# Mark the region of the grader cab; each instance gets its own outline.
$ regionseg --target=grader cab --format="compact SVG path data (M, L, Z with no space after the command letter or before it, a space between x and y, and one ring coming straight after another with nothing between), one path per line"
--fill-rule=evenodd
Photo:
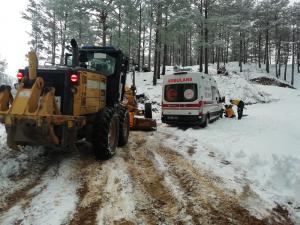
M0 112L1 120L5 125L7 133L7 143L10 148L17 149L23 145L40 145L50 147L70 148L74 147L77 140L85 138L88 142L92 143L96 158L107 159L113 156L117 146L125 145L128 140L130 125L130 116L127 107L124 103L125 84L128 61L121 51L112 47L99 47L91 46L79 48L74 38L71 42L72 54L66 54L66 66L38 67L38 61L35 53L29 53L29 67L18 71L19 86L15 98L11 95L10 86L1 86L0 91Z

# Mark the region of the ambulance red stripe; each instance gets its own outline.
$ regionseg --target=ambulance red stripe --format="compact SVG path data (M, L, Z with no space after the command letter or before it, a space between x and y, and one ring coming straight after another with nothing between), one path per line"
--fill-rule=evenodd
M203 103L205 102L201 101L199 103L185 104L162 104L162 108L165 109L167 108L172 109L178 108L183 109L187 108L188 109L194 108L197 109L201 107L203 107Z

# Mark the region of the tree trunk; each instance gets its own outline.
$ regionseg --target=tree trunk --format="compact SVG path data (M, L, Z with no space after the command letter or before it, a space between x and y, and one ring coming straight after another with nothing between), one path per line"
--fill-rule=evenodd
M300 72L300 44L298 41L297 47L298 45L297 50L297 70L299 74ZM300 40L300 36L299 34L299 38Z
M163 54L163 66L161 75L165 75L166 70L166 66L168 57L168 48L166 43L164 43Z
M295 29L294 27L292 34L292 43L293 41L292 46L292 69L291 82L292 87L294 84L294 74L295 58Z
M164 46L163 49L163 66L161 75L165 75L166 71L166 66L168 58L168 47L165 41L163 45Z
M100 14L100 22L102 26L102 46L106 46L106 42L107 32L108 27L106 23L107 21L107 14L108 16L107 12L102 11Z
M120 46L121 42L120 44L121 38L121 28L122 24L121 11L121 5L119 5L118 20L118 46Z
M181 44L182 52L181 50L182 56L181 54L182 60L182 64L183 68L185 66L187 66L187 60L186 62L187 56L187 49L186 45L187 41L186 42L187 36L185 31L184 34L182 38L182 46Z
M168 53L167 38L168 28L167 30L168 22L168 13L166 10L165 14L165 18L164 31L164 42L163 47L164 45L163 50L163 62L162 75L165 75L166 70L166 66L168 57Z
M156 35L155 40L155 54L154 59L155 57L154 66L153 81L153 85L156 85L157 83L157 79L161 78L160 77L160 59L161 49L160 51L161 45L161 33L162 15L162 2L158 2L157 19Z
M142 49L142 68L145 64L145 39L146 27L144 24L143 29L143 34Z
M275 41L276 43L275 48L276 46L275 53L275 74L277 78L279 77L278 74L278 61L279 63L278 57L279 59L278 55L278 51L280 43L278 39L278 22L277 24L278 17L276 13L275 15L274 21L275 25Z
M64 61L65 57L65 53L66 41L66 35L67 25L68 17L68 13L65 13L64 16L64 20L62 32L61 39L62 37L61 44L61 50L60 65L64 65L65 59Z
M150 26L149 31L150 29L149 38L149 46L148 61L148 68L150 72L151 70L151 58L152 42L152 34L153 18L153 13L152 8L153 10L152 6L153 7L151 3L150 16Z
M128 30L128 57L131 58L131 30L132 28L131 29L132 25L131 27L132 23L132 19L130 15Z
M228 33L227 37L226 52L225 62L228 63L229 59L229 48L230 36Z
M205 33L204 31L205 39L204 37L205 41L205 51L204 55L205 59L205 66L204 73L207 74L208 74L208 32L209 34L208 27L208 0L205 0L205 5L204 3L205 9L204 7L205 19Z
M287 42L285 52L285 64L284 77L285 82L287 79L287 67L289 55L289 45Z
M280 78L281 76L281 36L280 36L278 45L277 60L278 69L277 74L277 78Z
M175 55L175 51L176 53L175 48L175 43L173 40L172 49L172 56L173 54L172 60L172 64L174 67L175 63L175 57L176 59Z
M161 43L161 34L159 37L159 44L158 42L159 46L158 58L157 63L157 79L160 79L161 72L160 74L161 66L161 46L162 48Z
M142 6L140 1L139 8L139 24L138 39L138 46L137 59L138 71L140 71L141 67L141 44L142 28Z
M213 65L215 62L215 47L213 44L211 48L210 47L211 51L212 63Z
M269 70L269 31L267 28L266 33L266 58L265 56L266 60L266 71L267 73L271 72Z
M192 29L190 29L189 38L189 66L192 66L193 64L192 49Z
M246 64L247 60L247 55L248 55L247 51L247 47L245 46L247 46L246 39L246 35L244 32L243 39L244 40L243 47L243 63Z
M218 45L216 48L216 55L217 65L217 69L221 68L220 67L220 48Z
M242 72L242 56L243 58L242 54L243 46L242 37L242 33L241 31L239 36L240 36L239 54L239 62L240 72Z
M261 33L259 33L258 42L258 58L259 68L261 68Z
M52 49L51 64L54 65L55 65L56 53L56 15L57 14L53 13L52 34L52 41L51 45Z

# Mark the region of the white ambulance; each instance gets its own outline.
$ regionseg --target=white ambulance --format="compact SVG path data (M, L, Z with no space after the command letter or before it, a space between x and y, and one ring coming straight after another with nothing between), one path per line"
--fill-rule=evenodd
M225 99L220 97L216 82L212 76L198 72L180 72L164 76L162 95L162 121L163 123L179 125L201 125L202 127L206 127L208 123L222 116L223 112L222 103Z

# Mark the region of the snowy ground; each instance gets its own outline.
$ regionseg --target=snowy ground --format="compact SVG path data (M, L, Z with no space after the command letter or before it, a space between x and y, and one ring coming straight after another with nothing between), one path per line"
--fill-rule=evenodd
M296 131L300 126L300 119L296 117L300 112L300 90L250 84L244 74L238 74L235 64L229 66L231 79L215 76L222 94L228 98L239 97L249 103L258 103L249 105L245 111L248 116L239 121L235 119L221 119L211 124L206 129L196 128L183 129L162 124L160 120L161 79L156 87L151 86L152 73L138 73L136 77L138 93L147 93L154 105L154 116L158 121L158 130L154 132L131 132L129 144L118 151L113 159L103 162L95 161L89 145L82 143L78 146L79 152L65 154L58 152L48 152L41 148L25 148L18 152L13 152L5 146L5 129L0 124L0 224L35 224L81 224L197 224L300 224L300 133ZM249 64L249 75L254 76L261 76L257 69ZM211 67L209 72L213 73L215 69ZM296 80L298 82L300 77L298 73ZM170 66L168 73L172 72Z
M261 69L254 65L244 65L244 72L240 73L236 63L231 63L226 67L229 72L229 77L214 75L216 70L215 66L210 66L209 71L217 81L221 94L226 97L226 101L232 98L241 98L248 104L244 113L249 115L240 120L224 118L213 123L207 128L203 129L197 128L183 129L162 124L159 127L159 131L176 135L176 140L167 140L168 145L173 147L177 152L182 153L180 146L190 143L191 148L193 148L193 154L184 153L186 157L194 161L194 163L211 171L226 180L227 186L238 190L248 184L253 191L272 207L277 203L287 207L296 219L300 223L300 137L299 129L300 125L300 89L293 89L259 85L247 81L253 78L264 76L273 77L272 74L267 74ZM155 102L161 102L161 88L162 78L158 83L157 87L150 86L152 73L142 73L137 76L138 86L146 86L150 99ZM258 215L262 213L257 203L244 202ZM295 73L295 87L300 87L300 74ZM155 116L160 121L160 106ZM226 166L216 163L216 160L225 162ZM172 73L172 68L168 67L168 73ZM194 71L199 68L193 67Z

